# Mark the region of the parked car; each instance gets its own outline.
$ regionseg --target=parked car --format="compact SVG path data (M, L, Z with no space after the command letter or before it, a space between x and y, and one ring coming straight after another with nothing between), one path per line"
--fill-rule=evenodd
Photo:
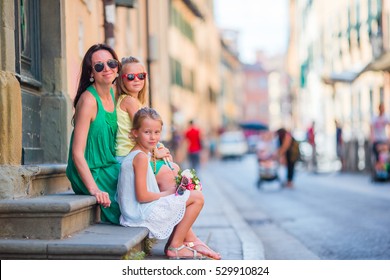
M244 133L241 131L229 131L221 134L219 140L218 146L218 150L219 154L222 159L233 158L240 158L245 155L248 151L248 146Z

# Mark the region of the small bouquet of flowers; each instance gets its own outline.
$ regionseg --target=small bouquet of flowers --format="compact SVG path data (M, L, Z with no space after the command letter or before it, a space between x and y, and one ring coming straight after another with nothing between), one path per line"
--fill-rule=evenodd
M177 187L176 191L176 195L181 195L183 194L185 190L202 190L202 185L194 169L184 169L186 170L181 170L179 171L177 176L176 177L176 187Z

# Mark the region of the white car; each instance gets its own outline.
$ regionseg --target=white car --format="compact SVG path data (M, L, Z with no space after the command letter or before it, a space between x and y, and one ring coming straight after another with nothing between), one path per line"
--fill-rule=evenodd
M218 150L219 154L222 159L231 158L240 158L245 155L248 151L248 145L245 136L242 131L229 131L221 134L219 140L218 146Z

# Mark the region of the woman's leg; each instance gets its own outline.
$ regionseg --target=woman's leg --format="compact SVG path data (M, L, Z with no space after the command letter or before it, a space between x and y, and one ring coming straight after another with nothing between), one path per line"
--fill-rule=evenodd
M186 210L183 218L177 225L174 230L171 236L168 249L166 255L171 257L175 257L177 253L169 250L169 247L177 248L183 245L184 241L192 226L199 214L203 206L204 202L204 198L202 193L198 191L191 191L190 196L187 202ZM192 256L193 252L187 249L184 249L177 252L178 256Z
M291 161L291 159L289 158L287 158L287 186L290 187L292 186L293 178L294 176L295 162Z

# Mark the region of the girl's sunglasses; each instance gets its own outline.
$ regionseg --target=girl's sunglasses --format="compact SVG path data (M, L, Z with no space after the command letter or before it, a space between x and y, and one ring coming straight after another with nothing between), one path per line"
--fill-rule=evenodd
M114 69L118 67L119 63L117 60L113 59L110 59L106 61L106 65L107 64L109 68ZM93 67L96 72L100 72L103 71L104 67L104 62L97 62Z
M176 195L181 195L179 196L183 195L186 189L186 188L180 185L179 186L176 191Z
M134 73L124 74L123 73L122 78L127 78L128 81L132 81L135 80L136 76L139 80L144 80L146 78L147 74L146 72L142 72L140 73Z

